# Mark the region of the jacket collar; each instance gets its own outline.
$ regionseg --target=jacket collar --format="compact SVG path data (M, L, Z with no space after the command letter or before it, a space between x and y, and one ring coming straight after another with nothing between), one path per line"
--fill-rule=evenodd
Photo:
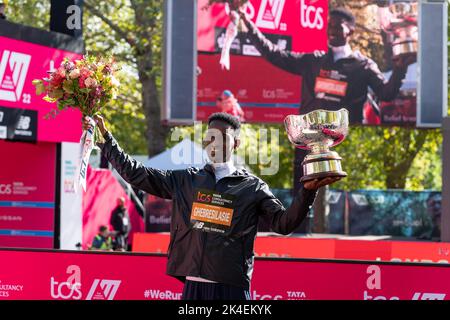
M229 177L242 177L249 176L249 174L247 170L243 169L236 169ZM207 163L204 167L203 169L208 172L214 174L214 167L209 163Z

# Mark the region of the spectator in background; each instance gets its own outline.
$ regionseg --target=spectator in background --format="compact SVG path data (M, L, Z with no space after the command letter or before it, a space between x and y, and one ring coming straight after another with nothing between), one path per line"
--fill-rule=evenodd
M97 235L95 236L91 246L90 245L89 250L98 250L113 251L112 238L108 226L103 225L99 227L99 231Z
M117 205L111 214L110 220L110 224L111 224L115 233L114 250L127 251L128 247L128 237L131 227L129 215L127 210L125 206L125 198L121 197L117 199Z
M442 201L442 195L439 193L431 193L426 202L426 212L428 216L426 220L431 223L426 224L427 229L418 236L418 239L427 240L440 241L441 231L441 217L442 209L441 205Z
M6 3L4 2L0 2L0 19L6 20L5 10L6 8Z
M218 97L216 102L218 107L222 110L221 111L232 115L239 119L241 122L245 121L244 115L245 115L237 100L234 96L232 92L229 90L224 90L220 96Z

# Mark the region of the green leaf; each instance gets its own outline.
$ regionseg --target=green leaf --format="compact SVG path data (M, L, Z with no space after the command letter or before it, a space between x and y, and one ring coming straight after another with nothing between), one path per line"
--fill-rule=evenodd
M63 83L63 90L68 93L70 94L74 93L73 85L73 81L69 80L65 80Z

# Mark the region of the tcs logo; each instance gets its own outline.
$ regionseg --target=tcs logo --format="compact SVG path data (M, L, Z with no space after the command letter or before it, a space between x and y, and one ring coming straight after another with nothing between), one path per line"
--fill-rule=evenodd
M211 195L206 194L199 191L197 194L197 201L201 202L205 202L210 203L211 201Z
M11 184L0 184L0 195L4 194L8 194L8 195L12 193L12 189Z
M324 8L320 7L317 7L313 5L318 0L310 0L308 5L305 0L301 0L300 9L300 24L305 28L321 30L324 28Z

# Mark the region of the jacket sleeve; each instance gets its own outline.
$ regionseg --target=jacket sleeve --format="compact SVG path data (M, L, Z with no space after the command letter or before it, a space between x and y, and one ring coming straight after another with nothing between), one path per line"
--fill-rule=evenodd
M175 184L176 185L174 176L172 171L168 170L160 170L146 167L141 163L132 158L122 150L114 138L111 133L107 132L104 137L106 142L102 144L97 144L100 148L104 156L111 164L116 171L120 174L122 178L135 188L140 189L148 193L162 198L171 199Z
M93 241L92 242L91 248L100 249L101 247L101 239L97 238L99 237L94 237Z
M111 218L110 223L115 231L123 232L123 222L121 218L120 218L118 214L118 210L117 209L113 211Z
M374 61L369 60L366 66L366 69L368 73L368 83L379 99L385 101L389 101L394 99L397 95L401 86L406 75L407 69L394 68L392 72L391 76L387 82L383 75Z
M288 72L298 75L302 75L308 72L308 68L311 64L311 60L314 59L314 55L310 54L305 54L295 53L287 50L283 50L266 38L258 29L253 22L244 17L242 19L248 29L247 35L252 43L266 60L272 64Z
M271 229L275 232L285 235L289 234L295 230L302 223L315 199L317 191L304 189L302 186L293 200L289 208L285 209L280 201L273 194L266 183L262 182L257 192L257 198L260 209L264 215L268 216L271 225Z

